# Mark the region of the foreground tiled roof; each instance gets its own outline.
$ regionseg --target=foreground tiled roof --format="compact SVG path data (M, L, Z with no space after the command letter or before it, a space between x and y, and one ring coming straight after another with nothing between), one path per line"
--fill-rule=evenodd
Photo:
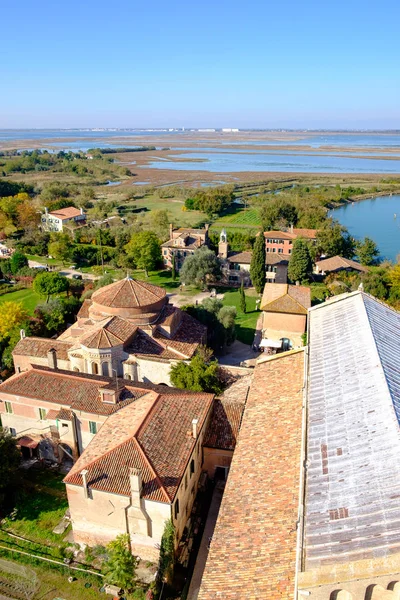
M341 296L312 309L309 314L310 324L309 391L308 399L309 413L306 495L305 557L307 570L330 564L347 563L361 559L379 558L383 561L400 550L400 428L400 314L364 293L356 292Z
M303 315L307 315L307 310L311 305L311 295L310 288L303 286L284 284L274 284L266 283L261 302L261 309L270 312L287 313Z
M81 307L77 315L78 318L84 318L88 319L89 317L89 309L92 304L92 300L90 299L85 299L83 302Z
M140 387L136 388L135 384L127 385L121 396L121 400L116 404L109 404L102 402L99 389L110 384L111 379L104 377L91 376L85 374L59 370L55 371L44 367L34 366L31 370L15 375L0 385L0 393L12 394L18 396L38 399L45 402L59 403L70 407L75 410L80 410L94 414L103 415L109 415L132 402L145 393Z
M154 304L166 296L165 289L146 282L137 280L128 277L101 288L93 293L92 300L102 306L113 308L133 308L144 307Z
M81 470L88 469L87 480L90 488L130 496L129 472L132 467L140 469L143 482L143 497L160 502L172 502L185 470L195 443L191 434L193 417L199 419L198 430L200 432L212 403L212 395L174 390L170 393L159 394L150 392L118 413L110 416L64 480L67 484L82 485Z
M50 215L54 216L63 220L70 219L79 216L81 216L81 210L71 206L72 207L68 207L49 212Z
M351 269L356 270L362 272L368 272L368 268L353 260L342 257L337 255L333 257L320 260L316 262L316 266L323 271L334 271L342 269Z
M39 358L47 358L47 354L51 349L55 349L57 352L57 359L69 361L68 352L72 347L72 344L67 342L37 337L25 337L17 343L13 351L14 355L38 357Z
M252 375L242 377L234 383L222 394L221 398L215 400L212 414L203 445L207 447L228 450L234 450L239 432L242 417L252 378Z
M244 412L237 445L233 458L199 593L198 600L214 600L218 598L226 600L288 600L294 598L296 567L296 524L299 514L299 490L301 455L304 351L293 351L275 357L256 366L251 388Z

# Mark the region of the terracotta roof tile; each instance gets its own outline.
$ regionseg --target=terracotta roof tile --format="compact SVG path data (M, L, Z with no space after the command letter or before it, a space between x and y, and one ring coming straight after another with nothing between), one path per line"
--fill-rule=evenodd
M301 237L311 239L316 239L317 235L317 230L313 229L299 228L294 228L293 230L293 234L298 237Z
M344 269L351 269L356 270L362 272L368 272L368 268L353 260L348 259L337 255L337 256L332 257L320 260L321 261L316 262L316 266L323 271L330 272L339 270Z
M61 219L64 220L70 219L79 216L81 216L81 210L71 206L72 207L68 207L49 212L49 215L51 215Z
M220 399L214 400L213 410L203 445L207 447L229 450L234 450L235 448L244 409L252 377L252 375L242 377L231 385L223 394Z
M193 418L199 418L198 432L200 432L208 413L212 400L212 394L186 392L181 389L165 394L149 393L116 414L110 416L64 480L66 484L82 485L81 472L83 468L88 470L87 478L89 487L105 491L130 496L129 472L132 467L140 468L143 482L143 496L148 499L166 503L172 502L196 441L187 433L191 431Z
M77 315L78 318L89 318L89 309L92 304L92 300L90 299L85 299L83 302L81 307Z
M92 297L92 301L102 306L113 308L136 308L154 304L166 296L165 289L146 282L133 279L127 278L116 282L101 288L93 293Z
M296 237L295 235L289 232L280 231L276 230L272 230L264 232L264 237L266 238L294 240Z
M252 252L250 251L246 251L242 252L230 253L227 260L231 263L235 263L250 264L251 262L252 256Z
M266 283L261 302L261 310L271 312L297 314L303 315L307 314L307 310L311 305L311 295L310 288L303 286L284 284L274 284Z
M13 355L25 356L29 356L41 358L47 358L47 354L51 349L55 349L57 352L57 359L69 361L68 352L73 346L73 344L62 341L36 337L25 337L17 343L13 351Z
M109 348L127 343L129 339L131 339L137 330L137 326L127 320L117 316L111 319L106 325L95 331L90 333L85 337L81 339L81 343L88 348Z
M13 394L19 396L38 399L42 401L55 403L55 401L68 406L75 410L80 410L94 414L103 415L109 415L132 402L145 393L133 385L127 386L118 403L114 405L102 402L99 391L101 387L105 387L113 380L109 378L93 376L74 372L48 369L42 367L34 366L31 370L15 375L0 385L0 393Z
M258 600L265 598L272 600L288 600L294 597L296 568L296 546L300 483L304 354L301 350L279 355L270 360L256 366L251 388L244 412L236 449L234 454L199 593L198 600L213 600L218 597L227 600Z

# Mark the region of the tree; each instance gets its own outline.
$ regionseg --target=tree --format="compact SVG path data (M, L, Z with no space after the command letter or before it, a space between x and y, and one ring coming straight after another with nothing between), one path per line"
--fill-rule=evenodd
M175 529L172 520L168 519L165 524L160 546L160 553L157 578L160 582L167 581L168 583L172 583L174 565L175 551L174 545L175 537Z
M174 282L176 279L176 261L174 253L172 256L172 269L171 273L172 279Z
M207 246L202 246L184 260L184 262L180 272L180 279L186 284L192 284L200 287L204 286L206 282L210 280L214 281L221 278L221 268L220 263L214 252L210 250Z
M294 242L289 262L288 271L289 279L293 282L299 281L300 282L306 282L310 273L312 272L312 261L308 245L306 241L298 237Z
M118 586L126 590L132 589L135 584L135 570L137 566L137 559L132 555L130 547L130 539L128 534L121 534L114 540L107 545L108 559L103 566L103 571L105 575L105 582L114 585Z
M337 222L329 218L324 226L324 227L317 232L317 248L321 254L322 253L330 257L338 255L350 259L354 257L356 245L354 238L349 234L348 230Z
M60 233L58 234L52 234L51 238L52 240L48 247L48 254L54 258L61 260L63 264L71 260L73 249L73 245L70 238L68 234L64 233L65 234Z
M266 279L265 272L266 255L264 233L260 232L256 239L252 255L251 263L250 268L250 274L251 280L257 292L257 293L261 293L264 288Z
M170 377L173 385L178 388L196 391L203 391L218 394L222 391L223 387L219 377L219 367L217 361L211 361L207 364L201 356L195 355L188 364L182 361L177 363L171 367Z
M246 314L246 309L247 311L246 304L246 298L244 289L244 285L243 280L242 280L240 288L240 308L243 313Z
M68 290L69 286L68 279L64 276L56 272L52 272L54 273L44 271L44 272L38 274L33 282L33 288L35 292L42 296L46 296L46 302L48 302L50 296L64 292Z
M112 284L115 281L110 273L106 273L98 280L97 281L95 284L96 289Z
M12 301L7 301L0 305L0 341L5 340L10 337L12 330L29 319L29 316L27 312L23 307L21 303Z
M375 264L379 255L379 250L375 242L369 237L365 237L363 241L357 242L356 247L357 255L362 265L369 266Z
M28 266L28 260L26 256L20 252L17 251L12 254L10 261L10 268L13 275L17 274L19 270Z
M18 467L20 463L20 454L18 449L16 446L16 440L10 434L7 429L0 427L0 454L1 458L0 465L0 506L3 508L5 500L13 490L13 484L15 483L18 471Z
M162 260L160 242L154 232L148 231L142 231L142 232L135 234L125 248L129 262L135 267L144 270L147 277L149 270L154 270L161 261Z
M232 344L235 339L235 320L237 315L235 306L223 306L219 311L217 315L218 320L224 328L224 343L228 345Z

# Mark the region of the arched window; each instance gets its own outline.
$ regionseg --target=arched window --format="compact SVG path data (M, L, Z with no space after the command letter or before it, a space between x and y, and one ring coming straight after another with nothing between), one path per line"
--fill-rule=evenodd
M195 470L195 463L194 459L192 459L190 465L190 475L194 474Z
M73 371L76 372L80 372L78 367L74 366L76 367L73 367Z
M97 376L98 372L98 364L96 363L92 363L92 374L96 374Z
M133 377L129 374L125 374L125 379L131 380L132 378Z
M102 363L102 375L105 376L110 376L109 365L107 362L103 362L105 363Z

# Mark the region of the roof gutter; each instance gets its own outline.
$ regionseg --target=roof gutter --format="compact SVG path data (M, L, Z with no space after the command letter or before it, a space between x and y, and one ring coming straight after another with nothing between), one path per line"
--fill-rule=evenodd
M303 571L304 567L303 558L303 553L305 525L305 512L306 474L307 468L306 464L307 458L307 433L308 411L308 392L309 380L308 376L309 368L309 352L310 316L308 313L307 332L307 346L305 347L304 358L303 392L302 411L302 428L301 451L299 477L299 494L298 517L296 525L297 532L296 549L295 581L294 592L294 600L298 600L298 584L299 572Z

